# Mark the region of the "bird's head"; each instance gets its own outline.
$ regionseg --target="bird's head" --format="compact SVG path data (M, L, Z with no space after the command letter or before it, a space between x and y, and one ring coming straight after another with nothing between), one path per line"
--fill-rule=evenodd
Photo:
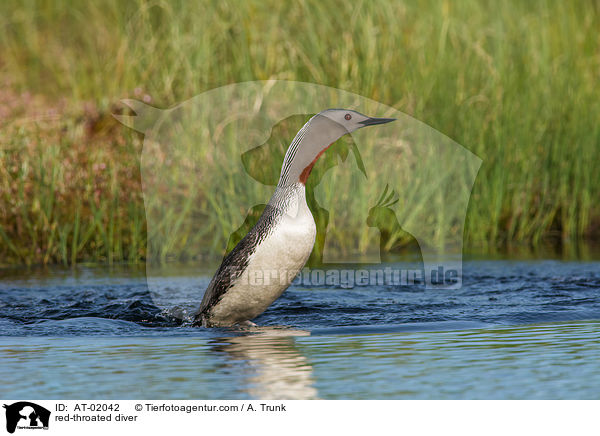
M336 123L344 129L345 129L346 133L351 133L361 128L368 126L388 123L395 120L395 118L379 118L366 116L353 110L341 109L327 109L316 115L318 116L322 116Z
M279 186L284 186L291 183L299 182L305 184L315 163L328 147L344 135L355 131L363 127L387 123L396 120L392 118L381 118L369 117L353 110L343 109L327 109L313 116L302 128L295 137L286 154L281 172Z

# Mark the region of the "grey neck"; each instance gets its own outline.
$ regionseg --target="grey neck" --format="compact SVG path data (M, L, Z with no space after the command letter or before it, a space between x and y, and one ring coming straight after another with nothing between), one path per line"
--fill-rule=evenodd
M348 132L344 127L332 120L324 116L317 114L308 121L300 130L292 142L286 153L283 163L279 181L277 186L282 188L298 182L303 170L309 166L318 156L322 151L339 138Z

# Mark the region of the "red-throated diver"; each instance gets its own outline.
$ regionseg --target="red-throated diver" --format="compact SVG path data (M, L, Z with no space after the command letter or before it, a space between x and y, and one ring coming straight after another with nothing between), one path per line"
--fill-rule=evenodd
M201 305L194 319L193 325L207 327L230 326L237 324L253 324L249 321L264 312L287 288L309 258L315 241L316 227L305 197L305 184L315 163L324 151L339 138L362 127L391 122L394 118L371 118L352 110L338 109L328 109L312 117L299 131L286 152L278 184L273 195L256 224L223 260L205 292Z

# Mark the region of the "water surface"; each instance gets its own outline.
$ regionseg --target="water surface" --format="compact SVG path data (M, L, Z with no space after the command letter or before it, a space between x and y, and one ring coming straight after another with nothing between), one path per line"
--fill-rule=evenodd
M179 272L164 275L163 282L197 293L197 301L189 301L169 313L157 307L147 286L143 271L128 268L118 269L86 268L38 273L5 271L0 284L0 374L3 378L0 398L173 399L317 398L334 399L487 399L548 398L600 399L600 263L547 261L527 262L479 261L466 263L461 290L426 290L419 286L374 286L349 289L327 286L292 286L267 312L254 321L262 328L249 332L227 329L193 329L174 316L187 313L197 305L210 276Z

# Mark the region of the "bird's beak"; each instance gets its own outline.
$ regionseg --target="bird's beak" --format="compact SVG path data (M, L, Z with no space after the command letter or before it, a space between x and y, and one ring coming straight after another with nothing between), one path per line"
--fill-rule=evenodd
M370 117L372 118L368 118L365 120L358 123L363 125L361 126L368 126L382 124L388 123L397 120L394 118L378 118Z

